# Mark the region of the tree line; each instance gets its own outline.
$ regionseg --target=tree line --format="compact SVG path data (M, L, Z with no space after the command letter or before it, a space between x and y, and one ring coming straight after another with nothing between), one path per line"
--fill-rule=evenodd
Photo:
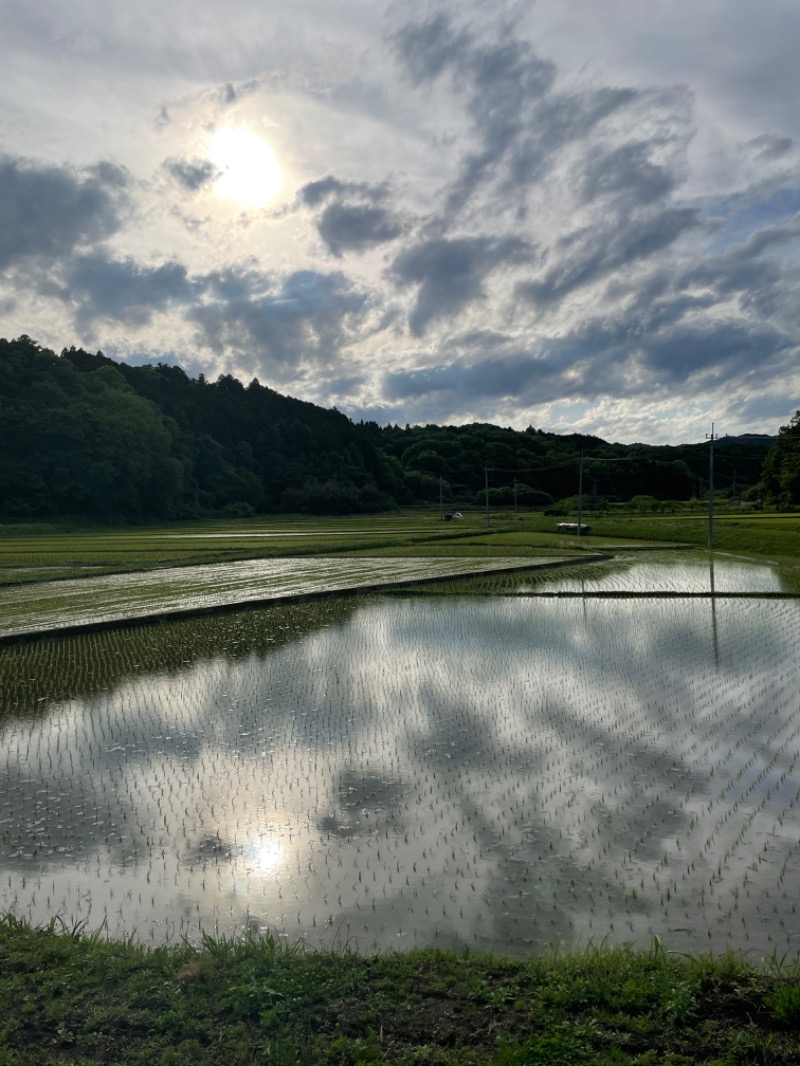
M366 514L422 502L452 508L485 505L487 486L490 506L563 508L578 491L580 469L585 500L599 506L639 496L658 501L685 501L708 492L708 445L659 446L612 444L593 436L549 434L530 427L524 432L492 425L380 427L376 422L353 423L345 414L277 393L254 378L247 386L229 374L212 381L188 376L179 366L167 364L133 366L73 347L56 354L24 336L0 344L0 519L11 521L67 516L107 521L136 521L268 513ZM800 504L800 411L775 439L760 436L724 438L715 445L715 483L718 490L788 507Z

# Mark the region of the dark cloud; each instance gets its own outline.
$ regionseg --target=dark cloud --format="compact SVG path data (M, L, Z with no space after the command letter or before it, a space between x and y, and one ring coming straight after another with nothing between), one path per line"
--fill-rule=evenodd
M348 375L329 377L325 382L326 391L332 395L346 395L355 391L362 387L368 381L363 374L350 374Z
M629 314L650 317L655 302L663 297L672 304L684 292L702 293L707 308L737 300L742 310L772 322L781 322L784 329L796 330L800 325L800 311L794 298L800 272L794 262L784 262L785 248L800 241L800 215L779 225L765 226L752 233L744 240L726 247L721 253L697 259L670 272L662 269L635 291L635 297L632 301L628 292Z
M616 113L639 102L643 96L639 90L624 88L603 88L579 92L550 94L538 103L525 124L521 123L514 139L503 145L502 155L507 155L507 167L501 183L502 190L508 193L524 193L550 170L557 153L569 145L589 137L597 127ZM450 193L450 209L466 201L487 165L497 159L496 145L488 145L484 153L468 160L463 174Z
M673 191L678 183L678 177L662 165L652 162L650 158L654 145L639 141L632 141L615 148L590 154L584 165L580 189L582 200L587 203L601 197L624 198L627 207L631 208L663 199Z
M800 243L800 215L780 225L767 226L753 233L744 241L726 248L721 255L709 255L686 266L674 276L672 284L674 290L701 289L713 296L713 304L728 304L735 301L743 312L756 322L760 320L795 337L800 326L800 310L795 297L800 280L800 268L795 261L791 246Z
M151 322L154 314L173 306L185 306L198 295L197 285L189 279L186 268L182 264L170 262L155 267L139 263L131 259L112 260L100 251L88 254L76 256L65 273L63 298L73 305L76 325L81 332L89 331L96 319L115 320L131 327L140 327Z
M641 343L642 359L659 381L674 384L683 383L692 375L701 376L707 384L718 384L725 380L731 380L742 372L765 363L774 354L795 345L794 340L783 336L780 331L764 323L753 322L742 316L721 321L707 320L696 323L678 323L669 328L644 336Z
M496 335L487 338L465 335L454 346L453 357L435 366L387 373L382 380L383 401L419 419L442 420L448 411L501 410L508 419L537 405L562 401L592 403L607 397L669 401L691 379L696 389L719 387L723 382L753 376L754 384L769 366L784 362L797 352L795 341L778 330L738 317L714 322L674 322L667 317L655 327L639 333L631 331L626 320L593 319L556 338L540 340L535 351L524 352L515 338Z
M30 257L62 258L77 249L108 238L120 228L123 214L128 204L128 174L120 168L104 163L80 171L69 167L56 167L4 157L0 161L0 268Z
M298 195L298 201L312 208L325 207L315 220L319 235L334 256L339 257L346 251L362 252L379 244L388 242L400 236L404 227L396 216L383 205L388 196L388 186L340 180L331 175L303 186Z
M450 20L445 14L441 14L423 23L406 25L391 35L390 42L405 64L413 81L419 83L433 81L447 70L459 70L465 56L471 55L474 46L472 36L466 31L454 31Z
M502 397L511 398L516 402L524 401L535 389L540 397L548 382L558 383L561 379L560 371L546 360L520 357L490 358L471 364L456 361L424 369L396 372L385 375L383 382L383 396L390 402L418 399L439 392L446 392L468 405L487 397L494 399Z
M529 261L533 253L532 245L520 238L509 237L501 238L476 237L451 239L438 238L425 241L406 250L395 259L391 269L392 277L401 285L419 285L417 299L409 320L412 333L418 337L432 321L458 312L470 302L485 297L485 282L492 271L501 266L522 264Z
M481 331L461 335L445 346L441 353L446 359L434 366L388 373L382 379L382 397L394 408L393 417L398 409L421 421L446 419L448 412L482 410L506 424L537 405L562 400L582 400L604 395L617 386L624 392L624 378L615 365L628 354L624 332L609 328L605 322L595 322L574 333L548 341L540 339L527 349L519 337Z
M376 186L360 182L342 181L331 175L309 183L302 187L298 195L300 201L309 207L316 207L332 198L356 197L373 201L380 200L385 196L386 190L384 186Z
M469 31L455 28L446 16L440 15L425 23L407 26L394 33L391 42L416 85L425 84L449 72L457 90L466 94L467 104L481 147L476 151L468 153L463 163L461 173L449 191L444 212L451 216L464 206L480 183L488 177L531 122L537 103L551 88L556 76L556 68L553 62L539 58L528 43L515 36L512 27L506 27L499 40L485 42Z
M757 158L769 161L781 158L790 152L793 147L794 143L791 137L768 134L764 134L750 141L749 145L756 153Z
M398 221L382 207L366 204L351 204L335 202L327 206L320 217L317 224L320 235L334 255L338 257L345 251L364 251L373 246L393 240L401 234L402 228Z
M165 163L165 168L172 177L187 190L196 191L212 182L218 175L218 169L209 160L201 159L188 159L184 160L172 160Z
M519 283L516 290L518 296L540 307L552 305L577 289L604 279L618 270L663 250L685 233L700 225L697 210L690 208L665 208L659 211L616 218L614 226L602 225L580 230L561 240L551 256L557 261L541 279Z
M402 59L413 81L419 84L434 80L446 72L451 73L458 84L470 86L470 107L476 117L490 118L502 122L514 121L513 115L550 88L556 76L555 63L537 57L528 43L517 38L511 26L506 27L499 40L488 42L481 40L468 30L455 28L448 16L441 14L426 22L406 25L389 38L395 50Z
M271 287L271 283L254 265L249 266L223 267L203 276L199 280L203 290L208 293L210 298L217 302L228 302L237 303L246 302L258 294Z
M476 145L463 155L456 178L447 186L440 213L429 221L428 232L442 234L453 227L481 187L491 183L496 195L495 203L514 211L517 222L528 216L530 192L553 171L569 146L583 147L583 162L578 156L574 180L583 204L614 198L630 208L666 201L684 178L675 162L692 135L691 97L685 89L646 90L641 88L605 86L564 92L555 90L556 66L540 56L510 22L490 41L468 28L459 27L444 14L420 24L406 26L393 35L391 42L415 86L447 77L454 91L464 99ZM620 144L620 125L608 122L626 112L630 139ZM552 283L546 288L555 295L560 286Z
M421 26L410 26L398 32L392 41L416 83L431 80L450 70L455 86L465 93L480 148L465 155L459 176L449 188L444 212L452 217L466 204L482 181L497 179L503 191L523 193L552 166L553 155L572 142L588 137L600 124L620 110L634 105L667 108L686 95L681 91L649 93L637 89L609 87L568 93L552 91L556 70L554 64L537 56L528 42L512 37L509 28L502 40L486 43L464 30L456 30L447 18L440 16ZM632 183L631 193L651 201L672 191L676 179L662 166L648 160L650 147L642 141L612 149L600 149L614 175L608 174L609 187L623 191L626 179ZM585 193L590 198L602 193L598 178L603 171L599 162L584 175Z
M349 320L365 311L369 303L366 295L354 289L341 273L323 274L313 271L298 271L279 281L251 272L237 276L232 270L219 275L211 274L205 277L206 296L203 302L195 304L186 317L196 325L204 343L218 353L233 352L251 368L291 368L308 361L336 362L340 348L350 336Z

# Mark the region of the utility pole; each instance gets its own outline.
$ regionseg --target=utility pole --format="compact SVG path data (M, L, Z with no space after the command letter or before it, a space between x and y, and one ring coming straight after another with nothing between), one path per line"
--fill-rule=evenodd
M443 492L442 477L440 473L439 478L439 491L440 513L440 520L443 520L444 516L443 505Z
M714 506L714 480L713 482L714 468L713 462L714 456L714 440L719 437L714 432L714 424L712 421L711 434L706 434L706 439L710 442L709 463L709 509L708 532L708 548L713 550L713 528Z
M582 533L582 506L583 484L584 454L584 450L581 450L580 458L579 477L578 509L577 512L578 524L577 535L580 537Z
M490 525L489 498L488 464L488 460L485 464L485 488L486 510L486 523L487 529Z
M516 514L518 510L517 503L517 479L515 475L513 484L514 498L514 513Z

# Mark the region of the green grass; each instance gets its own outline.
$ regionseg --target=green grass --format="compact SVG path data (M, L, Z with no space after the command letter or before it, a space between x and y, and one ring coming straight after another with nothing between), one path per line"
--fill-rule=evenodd
M590 524L591 534L579 538L583 549L595 547L679 545L706 548L708 543L708 515L628 515L596 516L587 513L582 519ZM741 515L719 514L714 519L714 549L792 563L800 562L800 514L776 515ZM517 521L529 535L538 534L549 538L558 519L533 514ZM578 537L560 537L558 543L575 543Z
M596 948L570 955L553 954L516 960L466 952L460 955L429 950L377 956L287 948L270 938L218 941L209 938L199 950L188 945L151 949L60 928L56 921L38 930L8 915L0 923L0 1062L6 1066L59 1063L88 1064L352 1064L369 1063L521 1066L690 1064L799 1063L797 968L758 969L735 956L687 958L666 953L657 939L649 952Z

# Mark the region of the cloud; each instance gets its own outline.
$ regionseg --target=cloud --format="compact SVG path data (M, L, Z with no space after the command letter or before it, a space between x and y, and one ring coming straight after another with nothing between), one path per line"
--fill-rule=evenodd
M405 26L392 36L392 44L416 86L450 75L455 93L464 98L477 146L463 156L458 175L448 188L443 210L443 225L458 216L483 184L495 182L501 194L515 196L524 215L528 191L552 169L556 156L571 144L584 140L619 112L648 111L647 126L652 132L652 142L637 141L612 148L601 145L597 156L606 158L608 185L604 190L599 176L605 169L599 158L587 160L583 177L584 195L588 200L608 191L624 192L627 182L640 201L662 198L675 188L675 178L666 166L648 158L655 145L661 146L677 133L659 127L655 112L685 111L686 95L682 90L647 91L631 87L607 87L555 92L557 70L553 62L538 56L528 40L520 39L512 22L502 28L499 36L491 41L454 26L447 16L439 15L425 24ZM686 140L685 119L679 124L681 139Z
M189 310L186 318L194 324L203 343L218 353L233 353L250 368L268 368L283 373L311 362L335 363L339 356L339 350L350 338L350 320L365 313L369 304L368 295L356 290L342 273L324 274L311 270L295 272L283 278L274 278L251 271L239 273L232 270L204 277L206 296Z
M405 228L392 211L382 206L388 195L387 185L374 185L364 182L342 181L330 175L302 187L297 198L300 203L315 208L325 205L315 219L318 233L332 254L338 258L346 252L364 252L377 245L389 242L400 236Z
M554 93L542 99L530 112L527 122L519 124L515 137L502 147L509 160L501 183L506 192L523 193L550 171L559 153L569 146L586 139L605 122L621 112L641 106L646 95L635 88L604 88ZM467 198L485 163L493 158L492 153L485 153L486 159L483 163L480 156L469 162L466 171L451 194L451 204L462 202Z
M426 21L406 24L391 35L390 43L403 61L413 81L418 84L431 82L448 71L457 82L470 85L470 106L476 115L491 115L497 119L511 121L521 105L547 91L555 81L556 67L552 61L538 58L527 41L517 39L512 25L503 26L498 41L481 41L473 32L464 28L456 29L448 15L441 13Z
M784 157L792 150L794 143L791 137L765 134L751 140L748 145L757 153L757 158L770 161L779 159Z
M170 160L165 164L165 168L172 177L187 190L194 192L210 184L219 174L217 167L211 161L204 159L185 159L181 160Z
M155 266L138 263L131 258L116 261L99 251L74 257L65 273L63 296L73 307L76 326L81 331L92 331L97 319L117 321L131 327L141 327L150 323L155 314L174 306L187 306L198 294L197 285L190 280L185 266L175 261Z
M678 184L677 175L661 164L653 162L650 158L655 146L651 143L639 141L631 141L623 145L591 154L584 164L579 193L584 203L589 203L599 198L624 198L627 208L649 204L662 199L672 193Z
M316 207L333 197L355 196L369 199L382 198L385 190L371 185L365 182L342 181L331 175L308 183L301 188L298 197L300 201L308 206Z
M675 324L670 328L647 334L641 341L640 348L644 364L653 372L655 379L661 383L683 384L691 377L702 379L706 385L728 379L733 375L751 369L756 369L776 353L796 346L795 342L765 323L754 323L742 317L725 320Z
M700 225L697 209L672 207L642 214L635 213L626 219L617 218L614 225L598 225L580 230L560 240L552 256L557 261L540 279L518 283L516 291L518 296L541 308L556 304L577 289L595 283L640 260L653 256L662 251L684 234Z
M207 373L262 371L282 387L325 404L381 411L396 421L473 419L566 427L574 416L590 432L608 417L623 440L626 418L677 434L674 412L719 404L719 417L769 419L778 400L800 390L795 338L799 335L800 123L788 87L800 84L785 25L800 18L793 0L768 0L758 12L675 0L683 18L618 0L610 19L590 0L559 0L559 4L436 0L377 7L350 0L286 9L275 28L251 0L231 0L200 24L187 18L188 0L167 14L151 2L134 28L111 6L95 12L84 0L49 11L15 0L0 13L4 75L0 172L0 269L6 282L2 305L5 329L31 333L56 349L92 334L105 351L164 353ZM203 219L186 219L186 206L218 176L201 147L210 129L224 124L258 131L269 139L284 173L283 198L259 213L217 196L203 197ZM747 401L763 392L770 405Z
M448 16L440 14L426 22L406 25L391 35L391 43L415 85L420 86L449 74L456 90L466 96L467 105L481 148L466 155L460 176L450 189L445 210L449 216L464 206L477 187L500 161L525 127L538 100L551 88L556 76L555 64L537 56L528 42L515 37L511 26L504 27L498 39L491 41L482 40L469 30L455 27Z
M524 239L513 237L498 238L474 237L449 239L439 238L427 240L412 246L396 257L391 268L391 275L402 286L418 285L417 297L409 319L410 331L416 336L421 336L432 321L453 315L474 301L484 298L486 294L485 283L492 270L505 265L516 265L527 262L533 254L532 246Z
M381 377L381 398L393 407L388 417L395 417L398 410L417 421L446 421L449 412L475 412L498 421L521 423L532 409L568 401L590 408L612 397L618 402L668 405L690 388L695 398L712 394L726 382L748 382L751 390L780 370L789 375L799 352L795 333L739 314L718 312L713 319L703 313L717 302L715 296L695 297L685 293L665 296L654 304L647 322L633 330L628 315L587 317L554 336L538 335L527 341L513 334L478 331L456 336L439 348L440 359L429 365L388 371Z
M320 235L334 255L338 257L345 251L355 251L362 252L375 245L392 241L402 233L402 225L387 211L379 206L333 202L327 206L320 217L317 224Z
M129 177L123 169L104 162L81 170L65 166L55 166L6 157L0 158L0 268L34 257L63 258L78 249L106 239L120 229L124 213L129 204Z
M389 373L383 377L384 397L391 402L427 397L438 392L451 394L451 401L456 398L462 403L472 405L477 397L506 398L520 406L535 389L540 391L549 383L560 383L560 372L546 360L538 360L529 356L490 358L471 364L455 361L429 368Z

